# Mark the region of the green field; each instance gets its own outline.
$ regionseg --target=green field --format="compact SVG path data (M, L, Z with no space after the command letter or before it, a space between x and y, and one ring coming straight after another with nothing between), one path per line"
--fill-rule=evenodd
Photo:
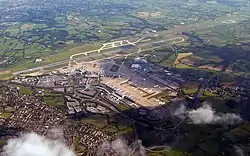
M22 94L31 95L33 95L33 90L32 90L28 87L26 87L22 85L16 85L12 84L13 87L18 87L19 88L19 92Z
M0 117L5 118L9 118L13 113L6 112L2 112L1 114L0 112Z
M187 156L187 154L183 152L172 150L168 151L160 151L150 152L149 151L148 156Z
M43 98L46 103L47 104L53 106L64 106L65 105L65 101L63 96L61 95L49 95L51 96L47 96L43 97Z

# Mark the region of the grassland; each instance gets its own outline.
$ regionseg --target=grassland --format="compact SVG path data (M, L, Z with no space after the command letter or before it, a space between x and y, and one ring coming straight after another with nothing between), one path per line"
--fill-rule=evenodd
M180 63L176 65L175 64L175 68L184 69L190 69L194 67L187 65Z
M43 98L46 104L53 106L64 106L65 105L65 101L63 95L51 95L49 96L44 96Z
M189 95L194 94L197 92L197 88L184 88L183 90L185 94Z
M6 70L4 71L0 71L0 80L8 80L13 78L12 72L10 70Z
M169 92L167 91L162 91L162 92L154 94L155 93L150 94L147 98L149 99L154 98L168 100L170 99Z
M104 120L100 120L99 118L93 116L89 116L91 117L83 118L82 117L81 122L90 124L95 126L101 128L105 127L107 124L107 120L106 122L104 118Z
M170 150L168 151L158 151L150 152L149 151L148 156L187 156L187 154L183 152L175 150Z
M5 140L0 140L0 147L2 147L7 144L7 141Z
M88 114L88 116L81 118L81 122L90 124L100 128L106 131L107 132L119 135L127 135L133 132L134 131L129 122L125 119L120 117L115 114L110 114L108 118L106 115L96 115Z
M29 95L33 95L33 90L32 90L28 87L26 87L22 85L16 85L12 84L13 87L15 87L19 88L19 92L22 94Z
M184 58L189 57L187 56L191 56L194 54L191 52L187 53L179 53L174 63L174 65L176 65L180 63L179 61Z
M10 117L10 115L11 117L13 113L7 112L4 112L0 113L0 118L5 118L5 119Z
M214 97L218 95L209 91L205 91L203 95L203 97Z
M126 111L130 109L129 107L121 103L122 104L118 104L117 107L123 111Z

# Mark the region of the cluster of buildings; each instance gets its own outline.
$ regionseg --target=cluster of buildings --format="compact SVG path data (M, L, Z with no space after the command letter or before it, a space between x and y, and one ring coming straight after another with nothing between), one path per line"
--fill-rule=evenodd
M102 143L106 141L109 141L114 137L107 132L102 130L103 129L98 128L86 123L78 122L80 123L72 123L68 128L64 135L67 137L71 138L73 143L74 148L80 152L84 152L89 151L88 154L92 153L93 155L97 150L97 148L101 146Z
M20 93L17 87L13 87L10 85L6 86L0 86L1 93L0 94L0 99L1 113L0 115L1 131L3 131L7 134L0 136L0 140L7 140L14 137L26 132L35 132L41 135L45 135L49 134L50 130L58 127L62 128L63 134L67 145L79 146L86 151L90 151L94 152L104 141L109 141L114 137L110 133L86 123L70 120L67 116L68 113L62 109L57 108L49 105L45 103L38 97L31 95L28 96ZM7 117L1 116L8 111L12 113ZM99 105L97 109L102 109ZM75 138L78 138L77 143ZM68 100L74 101L70 99Z
M114 90L110 94L110 100L116 103L120 103L125 98L129 106L137 108L141 106L147 106L151 107L165 104L165 100L160 98L149 98L154 97L163 92L168 92L169 97L176 97L182 84L186 81L180 74L167 68L162 67L149 62L145 59L141 57L137 57L133 59L128 59L120 65L116 64L121 68L117 72L113 72L110 70L115 62L111 60L107 60L103 62L102 68L104 77L100 81L105 84Z
M50 90L64 95L68 112L71 117L82 116L89 112L94 113L104 114L109 112L108 106L100 103L107 102L110 104L116 103L117 105L123 101L127 101L127 103L132 103L127 96L124 95L120 92L106 85L100 83L101 75L98 73L86 71L84 68L78 68L80 69L71 70L65 73L61 73L44 75L33 77L24 77L18 78L12 81L14 83L18 83L23 84L30 87L36 88L37 92L40 96L46 96L46 90Z
M159 66L152 63L146 62L148 61L144 59L139 57L137 57L133 59L133 62L130 67L132 71L134 71L138 73L144 77L147 78L147 77L152 80L156 82L157 84L162 85L168 87L174 87L175 89L178 88L178 87L180 83L184 83L185 81L181 76L180 74L172 71L171 70L164 67Z
M66 101L67 105L66 103L68 110L68 114L71 115L76 114L74 113L81 114L83 111L83 109L82 109L78 100L73 98L69 96L65 96L67 103Z
M47 130L60 125L65 121L65 113L61 110L51 106L47 105L40 99L33 96L29 96L21 94L17 88L18 87L4 86L0 86L2 91L6 91L1 93L1 103L0 101L1 107L4 107L1 113L1 118L6 119L2 125L7 131L15 129L16 133L11 132L7 134L11 136L6 135L7 138L13 136L20 134L22 132L28 132L33 131L38 133L42 135L46 133ZM7 117L3 114L7 114L8 112L9 116Z

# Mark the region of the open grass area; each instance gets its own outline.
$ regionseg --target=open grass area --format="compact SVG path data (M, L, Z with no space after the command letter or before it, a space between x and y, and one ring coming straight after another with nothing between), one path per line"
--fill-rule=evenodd
M65 101L63 95L53 95L49 96L44 96L43 98L46 103L47 104L53 106L64 106L65 105Z
M44 68L45 71L43 72L48 72L56 70L60 68L68 67L68 63L64 63L66 64L63 64L51 67L47 68Z
M175 68L185 69L190 68L194 68L191 66L180 63L178 64L177 65L176 63Z
M229 73L226 73L222 75L221 80L222 83L235 82L235 76L234 75Z
M0 147L2 147L7 144L7 141L2 139L0 141Z
M150 152L149 151L148 156L187 156L187 154L183 152L175 150L170 150L168 151L156 151Z
M81 119L81 122L90 124L100 128L102 128L107 125L107 122L105 118L101 118L96 116L88 116L90 117L85 117Z
M171 150L167 152L167 155L170 156L185 156L187 155L183 152L174 150Z
M161 62L160 61L160 65L164 67L172 67L176 59L176 55L174 54L173 54L168 57L169 58L165 60Z
M66 67L68 65L68 61L71 55L78 53L86 52L91 50L95 50L101 47L101 44L87 44L87 45L70 48L63 51L59 51L57 55L53 56L47 56L41 59L44 61L37 63L35 63L34 60L31 60L20 63L18 67L14 66L13 66L12 70L14 71L18 71L27 69L41 66L53 63L60 61L63 61L64 63L57 66L46 68L43 69L46 71L51 71L62 67ZM82 61L91 61L105 58L114 56L114 53L108 53L108 51L106 50L100 52L100 54L96 52L90 53L86 56L84 54L74 57L75 60L76 58ZM115 50L120 48L114 48L111 50Z
M184 88L183 90L185 94L189 94L187 95L193 94L197 92L197 88Z
M130 126L126 125L117 125L117 126L119 130L118 134L119 132L119 135L124 135L128 134L133 133L134 129Z
M0 70L0 80L9 80L13 78L12 72L10 71L3 71L1 72Z
M16 85L12 84L12 86L17 87L19 88L19 92L22 94L29 95L33 95L33 89L32 91L29 87L21 86L23 85L18 85L14 84Z
M8 117L12 116L13 113L9 112L4 112L0 113L0 118L10 118Z
M203 97L213 97L218 95L209 91L205 91L203 95Z
M55 92L52 90L44 90L44 95L42 96L44 100L48 105L55 106L64 106L65 104L65 100L63 95L61 94L59 94Z
M33 92L30 88L22 86L20 86L20 93L28 95L32 95L33 93Z
M131 109L127 106L121 103L116 106L123 111L125 111Z
M175 65L179 63L179 59L180 60L186 57L191 56L194 54L191 52L187 53L179 53L174 63Z
M132 133L134 131L130 124L126 119L120 118L120 116L116 116L116 114L112 115L109 116L109 118L106 116L100 115L88 114L88 116L80 118L82 123L87 123L102 129L106 131L111 133L115 133L119 135L124 135ZM109 119L109 123L108 121Z
M58 50L56 55L51 55L48 53L44 53L44 52L38 57L42 59L42 61L38 63L35 63L35 59L32 59L24 60L10 67L13 70L11 71L16 71L25 70L31 68L37 67L61 61L69 60L70 56L74 54L79 53L85 52L97 49L101 47L101 43L100 42L93 44L76 45L72 46L70 46L70 45L63 49ZM35 51L36 51L38 55L40 53L37 51L37 47L36 49L31 48L26 52L32 53ZM67 65L67 63L64 64Z
M157 99L161 98L168 99L169 97L169 92L167 91L162 91L162 92L155 94L152 95L148 97L148 99L155 98L159 98Z
M104 127L103 130L111 133L117 133L118 131L118 129L114 126L108 125Z
M118 123L117 125L113 124L114 125L108 125L103 128L103 130L107 131L111 133L117 133L119 135L123 135L123 134L125 135L129 133L133 132L133 128L129 126L125 125L122 125Z

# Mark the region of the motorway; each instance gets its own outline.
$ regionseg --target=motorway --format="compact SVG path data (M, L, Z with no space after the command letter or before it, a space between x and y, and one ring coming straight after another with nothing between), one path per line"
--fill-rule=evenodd
M138 46L143 47L155 44L164 43L164 42L173 41L171 44L175 44L184 42L185 40L184 38L180 37L174 37L176 38L172 38L158 41L153 42L149 42L152 40L150 39L145 39L141 38L138 40L134 42L131 42L127 40L117 41L103 44L103 46L102 47L98 49L80 53L74 54L70 56L69 60L66 60L53 63L50 64L24 70L12 73L14 74L12 75L22 74L30 72L33 72L48 68L50 68L54 67L69 64L67 65L71 66L71 61L75 61L74 57L83 55L85 56L89 56L91 53L91 57L95 57L100 56L103 54L114 54L114 56L120 57L125 56L126 56L137 53L136 51L135 53L120 55L122 54L116 55L115 54L118 52L122 50L118 49L114 49L120 47L129 45ZM141 50L140 52L142 52L159 48L160 46L150 48ZM105 52L101 53L101 52L105 50ZM166 45L161 45L163 46L167 45L165 44ZM177 40L179 41L174 41Z

